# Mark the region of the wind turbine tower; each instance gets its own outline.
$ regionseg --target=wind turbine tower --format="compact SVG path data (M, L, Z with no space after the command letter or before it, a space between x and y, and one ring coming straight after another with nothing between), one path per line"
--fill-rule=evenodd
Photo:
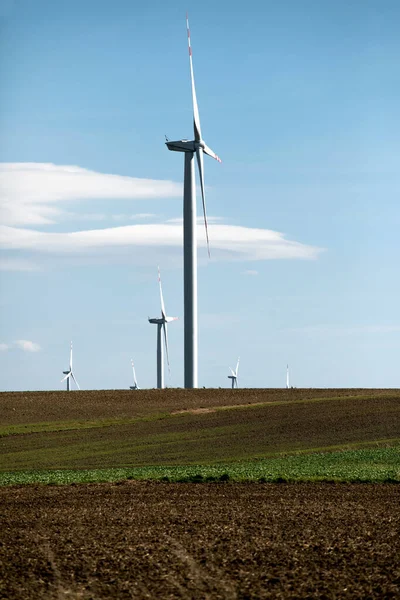
M161 280L160 271L158 268L158 277L160 293L161 307L161 318L148 318L149 323L157 325L157 388L160 389L164 388L164 374L163 353L162 334L164 334L164 340L166 352L168 367L169 368L168 338L167 335L167 323L177 320L177 317L167 317L163 298Z
M208 252L210 257L207 217L206 212L203 155L205 153L221 163L220 158L206 145L202 138L199 113L196 94L193 69L191 43L188 16L186 15L191 83L193 104L194 122L194 140L166 141L168 150L185 153L184 166L183 217L184 251L184 388L198 388L198 338L197 303L197 232L194 157L196 155L201 191Z
M286 388L289 389L290 389L289 376L289 368L287 364L286 379Z
M74 376L72 369L72 342L71 340L70 353L70 359L69 370L65 371L62 373L66 376L60 381L62 382L66 380L67 382L67 391L70 391L70 380L73 379L78 389L80 389L79 385L77 381Z
M133 390L138 390L140 389L137 382L135 370L134 363L132 359L131 358L131 363L133 374L133 386L130 386L130 389Z
M236 389L238 389L238 372L240 357L239 357L237 362L236 369L233 371L230 367L231 375L228 375L227 377L232 380L232 388L233 390L236 386Z

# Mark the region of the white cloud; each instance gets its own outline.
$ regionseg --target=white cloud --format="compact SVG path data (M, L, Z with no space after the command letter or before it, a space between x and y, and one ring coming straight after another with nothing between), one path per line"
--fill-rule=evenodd
M99 173L78 167L39 163L0 163L1 214L0 247L9 251L2 264L3 270L37 270L45 259L66 257L69 262L73 260L138 262L153 261L155 253L167 252L170 260L180 260L183 237L182 218L156 223L152 213L102 215L97 213L80 215L62 210L57 203L82 199L148 198L181 197L183 185L169 181L142 179ZM286 239L284 234L272 230L224 224L221 217L209 217L209 228L212 259L226 260L312 259L317 257L322 249ZM139 223L115 227L68 232L47 232L29 227L53 223L61 218L67 219L85 218L118 220L123 219L153 219L153 223ZM198 245L204 248L206 244L203 219L198 217ZM127 249L137 249L137 252L126 252Z
M256 270L245 270L243 273L243 274L251 276L256 276L258 275L258 271Z
M139 213L137 214L131 214L129 218L133 220L138 219L144 219L153 218L157 216L153 213Z
M8 344L2 343L0 343L0 352L3 351L7 351L9 348Z
M95 213L83 213L63 212L62 214L63 220L67 220L96 221L102 221L111 220L115 221L119 220L123 221L140 220L148 219L157 217L157 215L153 213L140 213L136 214L122 213L117 214Z
M0 248L8 250L26 250L48 254L88 255L106 250L108 255L113 251L123 248L134 247L149 248L153 247L182 248L183 229L181 224L144 224L66 233L50 233L4 226L0 228ZM209 227L211 251L213 257L228 260L306 259L316 259L321 249L286 239L282 233L264 229L259 229L228 225L214 224ZM198 245L205 248L206 243L203 226L198 225Z
M182 196L182 184L170 181L146 179L110 174L105 174L74 166L56 165L49 163L0 163L0 219L3 224L10 225L41 225L54 223L65 215L64 211L55 204L62 202L90 199L143 199L177 197Z
M14 342L16 346L24 351L31 352L36 352L40 350L41 349L39 344L33 342L28 340L18 340Z

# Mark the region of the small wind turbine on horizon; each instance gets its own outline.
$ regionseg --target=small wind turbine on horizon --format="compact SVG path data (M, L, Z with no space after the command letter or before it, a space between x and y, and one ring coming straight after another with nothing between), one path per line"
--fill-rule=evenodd
M198 332L197 299L197 229L195 183L194 162L194 156L196 154L200 183L208 253L210 257L208 229L206 210L203 157L204 153L221 162L220 158L206 145L202 138L199 113L194 80L191 43L188 16L186 16L192 95L194 119L194 140L166 141L168 150L185 153L184 169L183 217L184 251L184 388L198 388L198 342L197 338Z
M240 358L239 356L237 363L235 371L233 371L230 367L231 375L228 375L227 377L232 380L232 388L233 390L236 386L236 389L238 389L238 371Z
M287 363L286 378L286 388L288 389L290 388L289 379L289 367Z
M137 382L135 370L134 363L132 359L131 358L131 363L133 374L133 386L130 386L130 389L133 390L138 390L140 389Z
M78 383L74 376L72 369L72 342L71 340L70 353L70 359L69 370L67 371L62 371L65 376L61 381L62 382L66 380L67 382L67 391L70 391L70 382L71 378L72 378L76 385L79 391L80 389L79 385Z
M160 292L161 308L161 318L148 318L149 323L157 325L157 389L164 389L164 372L163 355L162 332L164 335L164 339L167 361L168 367L169 369L168 335L167 337L167 323L177 320L179 317L168 317L166 313L162 291L160 270L158 267L158 279Z

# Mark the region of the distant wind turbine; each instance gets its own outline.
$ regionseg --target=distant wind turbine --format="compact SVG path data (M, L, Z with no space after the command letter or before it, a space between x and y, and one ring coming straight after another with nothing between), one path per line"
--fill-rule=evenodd
M130 389L133 390L138 390L140 389L137 382L135 370L134 363L132 359L131 362L133 374L133 386L130 386Z
M67 382L67 391L70 391L70 380L73 379L78 389L80 389L79 385L77 381L74 376L72 369L72 342L71 340L70 353L70 359L69 370L67 371L62 371L65 376L61 381L62 382L66 380Z
M289 379L289 367L287 364L286 380L286 388L288 389L290 388Z
M184 244L184 388L198 388L198 342L197 337L198 333L197 310L197 231L194 159L195 153L197 162L200 182L208 253L210 257L208 229L206 210L203 158L204 153L221 162L220 158L206 145L202 138L199 113L194 80L190 34L188 16L186 15L187 30L194 119L194 140L184 140L172 141L166 140L168 150L185 153L184 168L183 224Z
M160 293L161 307L161 318L148 318L149 323L157 325L157 388L160 389L164 388L164 373L163 356L162 333L163 330L168 367L169 369L168 335L167 337L167 323L177 320L177 317L167 317L163 298L160 271L158 267L158 277Z
M239 356L237 363L235 371L233 371L230 367L231 375L228 375L227 377L232 380L232 388L233 390L236 386L236 389L238 389L238 371L240 358Z

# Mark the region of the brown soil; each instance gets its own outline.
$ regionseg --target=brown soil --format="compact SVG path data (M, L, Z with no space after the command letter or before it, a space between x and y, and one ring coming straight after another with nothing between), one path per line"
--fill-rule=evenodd
M188 390L184 389L144 390L135 391L125 390L100 390L64 392L60 391L44 392L0 392L0 422L5 425L64 420L110 418L117 415L131 417L148 415L164 411L169 413L175 411L212 408L225 406L244 405L274 402L297 401L321 398L343 398L356 396L380 398L395 398L400 401L400 390L387 389L261 389L252 388L235 390L227 389L208 389Z
M103 468L107 467L212 463L277 455L281 453L354 448L373 443L384 445L396 443L400 435L400 390L394 390L183 390L114 391L8 393L0 394L0 423L3 427L25 425L17 433L0 439L0 471L64 468ZM51 431L28 431L31 423L43 424L51 423Z
M119 484L20 487L0 488L2 523L0 531L0 597L9 599L76 598L85 599L121 598L250 599L273 598L400 598L400 485L295 484L170 484L142 482L127 482Z

